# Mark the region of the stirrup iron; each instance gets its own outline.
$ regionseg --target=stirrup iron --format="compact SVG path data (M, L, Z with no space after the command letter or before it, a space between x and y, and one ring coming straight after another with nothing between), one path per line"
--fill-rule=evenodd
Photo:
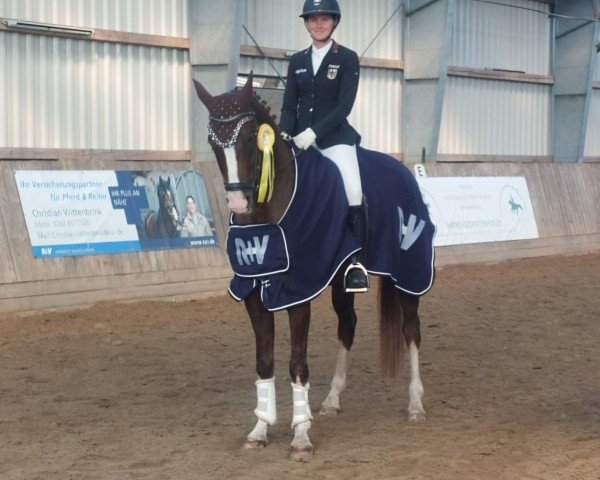
M368 273L365 267L359 262L349 264L344 273L344 289L346 293L357 293L364 292L368 291L370 285ZM349 272L354 269L358 270L363 273L366 280L366 286L363 282L363 285L349 285L348 282L349 278L348 277Z

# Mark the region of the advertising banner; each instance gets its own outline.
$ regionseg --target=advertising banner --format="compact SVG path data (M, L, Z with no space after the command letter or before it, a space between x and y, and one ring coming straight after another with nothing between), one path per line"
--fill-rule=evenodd
M417 177L423 197L429 209L431 218L437 229L434 245L439 246L538 238L538 231L525 178L521 177Z
M167 172L123 171L96 170L92 171L29 171L15 171L15 177L34 257L39 258L132 252L150 250L203 247L217 245L212 213L208 202L203 178L198 171Z

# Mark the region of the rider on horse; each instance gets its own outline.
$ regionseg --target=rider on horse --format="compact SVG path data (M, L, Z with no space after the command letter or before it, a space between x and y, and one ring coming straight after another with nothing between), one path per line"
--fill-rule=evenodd
M336 43L331 37L341 18L341 12L337 0L306 0L301 16L312 39L312 46L292 56L289 66L281 116L280 127L284 140L293 140L296 146L303 150L313 146L336 164L341 173L350 207L348 222L362 249L352 257L352 263L346 272L345 287L347 292L367 292L369 282L364 257L367 235L367 206L363 196L357 156L356 145L360 143L360 136L347 120L356 98L360 73L359 59L355 52Z

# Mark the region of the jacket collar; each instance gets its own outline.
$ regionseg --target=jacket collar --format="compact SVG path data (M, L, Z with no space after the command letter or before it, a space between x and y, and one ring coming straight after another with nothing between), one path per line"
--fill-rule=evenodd
M332 44L330 49L327 55L326 56L330 53L337 53L339 48L339 44L334 40L332 40ZM311 45L303 52L307 55L308 54L312 54L312 45Z
M312 69L312 57L311 59L313 45L310 46L304 51L306 64L307 64L314 77L323 69L326 62L330 62L332 55L337 54L339 49L339 44L333 39L331 47L323 59L320 66L318 71L314 72Z

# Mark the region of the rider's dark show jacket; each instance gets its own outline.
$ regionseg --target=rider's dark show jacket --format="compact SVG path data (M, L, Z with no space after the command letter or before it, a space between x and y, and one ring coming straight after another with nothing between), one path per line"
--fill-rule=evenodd
M310 127L316 134L318 147L322 149L341 144L353 145L360 143L360 136L347 120L356 98L360 74L359 60L356 52L334 42L324 58L316 75L313 74L312 59L312 46L293 55L289 65L280 123L280 130L294 136Z

